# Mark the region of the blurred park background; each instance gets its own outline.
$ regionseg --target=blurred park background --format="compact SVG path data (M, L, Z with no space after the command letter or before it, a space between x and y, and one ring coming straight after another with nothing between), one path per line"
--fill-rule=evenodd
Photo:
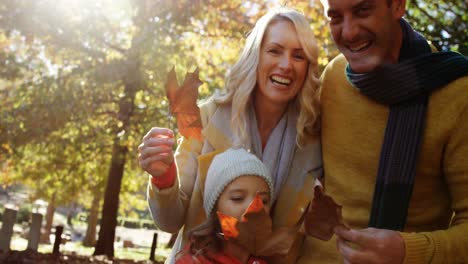
M247 34L258 17L271 7L285 5L302 11L310 20L320 47L320 71L337 53L330 37L326 19L319 0L302 1L178 0L0 0L0 220L6 207L17 211L11 250L25 250L32 213L41 213L43 217L40 252L50 252L54 226L65 226L64 237L67 241L61 250L83 255L103 255L134 259L148 259L153 233L158 232L149 215L145 196L148 177L138 166L137 147L145 133L154 126L175 128L175 120L169 116L164 87L167 72L174 66L180 80L186 72L199 68L203 84L199 91L202 99L223 86L224 76L237 57ZM406 18L440 50L453 50L468 55L468 2L456 0L407 0L408 8ZM167 254L170 235L160 232L156 256L161 261Z

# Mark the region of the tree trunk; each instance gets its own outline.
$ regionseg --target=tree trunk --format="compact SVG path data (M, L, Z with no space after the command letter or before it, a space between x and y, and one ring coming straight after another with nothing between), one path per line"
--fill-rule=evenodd
M67 224L73 231L74 229L73 222L73 218L75 214L76 206L76 204L75 203L71 203L69 206L69 209L67 213Z
M54 212L55 214L55 194L54 194L49 202L47 207L45 219L46 219L46 223L45 228L43 233L41 233L41 240L40 238L41 243L44 243L49 244L50 242L50 235L53 222Z
M137 90L140 85L138 58L135 53L134 57L130 57L127 63L128 73L125 80L124 95L119 103L119 109L118 118L122 125L117 133L113 145L112 160L106 187L98 240L95 248L94 255L106 255L111 258L114 256L114 247L115 231L117 223L118 206L119 202L119 196L126 158L128 148L124 139L130 124L130 119L133 112L135 95Z
M174 245L176 241L178 234L176 233L174 234L172 234L169 241L168 242L166 246L168 248L172 248Z
M117 218L119 199L119 195L124 168L126 154L128 151L126 147L120 146L117 139L114 143L113 149L112 162L106 187L99 233L99 238L96 244L94 255L106 255L109 257L114 257L114 250L115 230L117 222Z
M99 212L99 208L101 200L102 193L99 187L98 187L94 193L90 211L86 233L86 234L83 240L83 246L91 247L96 245L96 231L98 220Z

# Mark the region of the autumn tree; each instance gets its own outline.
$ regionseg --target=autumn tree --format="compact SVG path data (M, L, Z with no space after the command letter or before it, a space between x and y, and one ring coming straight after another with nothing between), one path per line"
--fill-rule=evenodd
M468 1L450 1L428 0L409 0L407 4L407 18L412 24L415 29L419 31L440 50L453 50L458 51L465 55L468 55Z

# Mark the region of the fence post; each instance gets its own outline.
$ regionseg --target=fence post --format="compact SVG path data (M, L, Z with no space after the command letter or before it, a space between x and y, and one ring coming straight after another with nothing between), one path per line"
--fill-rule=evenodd
M37 252L38 247L40 238L42 222L42 214L36 213L32 213L32 221L30 227L28 244L27 249L31 249L35 252Z
M149 260L154 261L155 259L155 252L157 245L158 235L159 234L155 232L153 236L153 238L150 254Z
M13 234L13 229L16 218L16 216L17 210L12 209L8 208L5 208L2 221L2 227L0 233L0 250L6 252L10 250L10 246L11 238Z
M54 239L53 254L55 255L59 255L60 253L61 236L62 236L64 226L58 225L57 227L56 225L55 240Z

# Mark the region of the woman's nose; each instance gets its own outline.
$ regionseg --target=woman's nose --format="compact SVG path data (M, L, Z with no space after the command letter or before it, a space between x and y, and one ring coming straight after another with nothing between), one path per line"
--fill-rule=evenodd
M291 61L291 59L289 55L283 55L280 59L279 66L283 71L288 72L290 71L292 66Z

